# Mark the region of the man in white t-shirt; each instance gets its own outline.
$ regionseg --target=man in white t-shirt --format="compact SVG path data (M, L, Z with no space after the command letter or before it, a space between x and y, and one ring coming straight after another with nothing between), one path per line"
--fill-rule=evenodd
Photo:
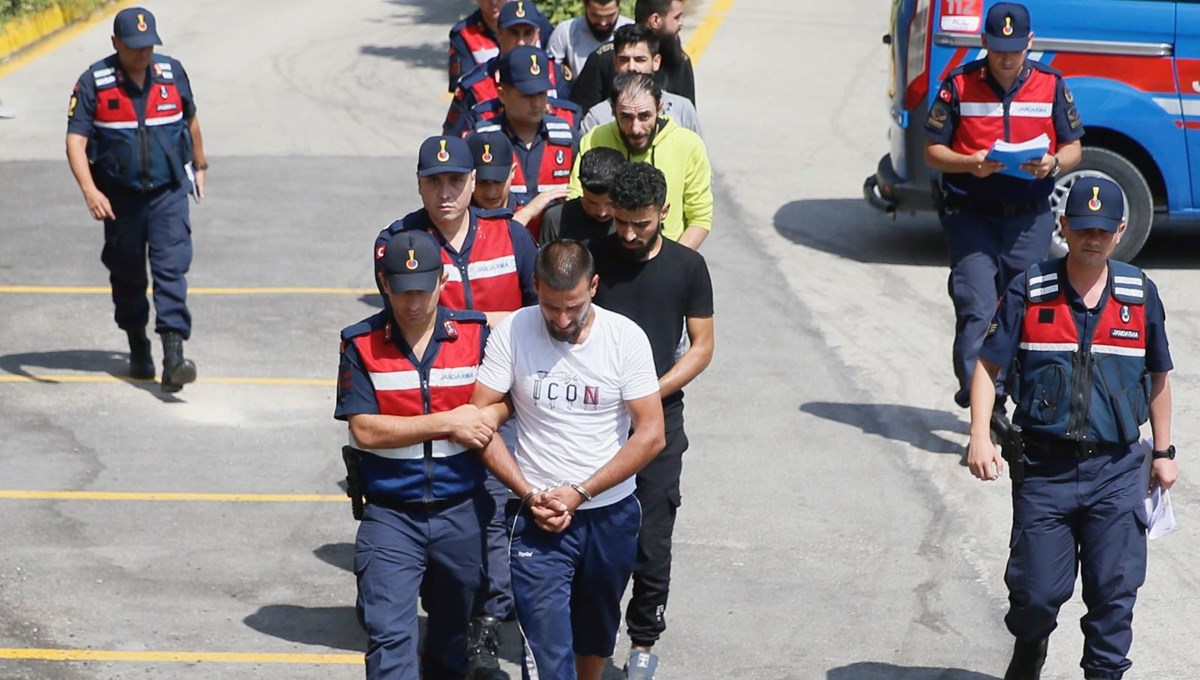
M616 0L584 0L583 6L584 14L578 17L562 21L551 34L545 50L559 63L568 66L573 74L580 74L590 55L601 45L605 44L611 40L615 29L633 23L633 19L620 14L620 3Z
M576 241L555 241L542 247L534 271L540 304L519 310L500 322L489 338L472 401L478 406L500 403L508 394L515 412L518 440L515 458L498 436L481 453L485 465L521 499L508 503L512 532L510 563L517 617L527 642L524 661L528 676L546 680L599 680L614 647L620 619L620 601L635 565L641 512L635 495L635 474L665 446L663 413L651 347L645 333L630 319L591 304L598 283L590 251Z

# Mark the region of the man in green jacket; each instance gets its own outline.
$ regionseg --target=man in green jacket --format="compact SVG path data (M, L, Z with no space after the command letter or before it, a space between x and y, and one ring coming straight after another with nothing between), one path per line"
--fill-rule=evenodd
M713 209L712 175L705 145L700 136L688 129L679 127L672 119L661 115L662 90L649 75L638 73L623 73L614 80L613 110L615 121L593 128L581 141L576 163L570 179L570 199L582 195L578 159L591 148L604 147L616 149L632 162L646 162L662 171L667 180L667 214L662 226L664 236L694 250L698 249L711 230Z

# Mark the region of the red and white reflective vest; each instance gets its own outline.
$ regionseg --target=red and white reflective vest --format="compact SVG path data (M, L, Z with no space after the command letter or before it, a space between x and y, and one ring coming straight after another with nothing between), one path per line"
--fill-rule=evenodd
M522 307L522 295L514 248L509 230L509 218L478 217L469 256L456 262L449 251L443 246L441 255L449 278L441 294L441 304L451 309L467 309L488 312L514 311ZM441 238L435 229L431 231L435 238Z
M1053 112L1058 85L1058 77L1055 72L1043 69L1035 62L1026 62L1027 76L1008 104L998 95L987 77L988 71L985 61L981 68L962 70L949 78L958 94L960 118L951 143L951 149L966 156L988 148L998 139L1019 143L1027 141L1044 133L1049 137L1051 154L1058 148Z

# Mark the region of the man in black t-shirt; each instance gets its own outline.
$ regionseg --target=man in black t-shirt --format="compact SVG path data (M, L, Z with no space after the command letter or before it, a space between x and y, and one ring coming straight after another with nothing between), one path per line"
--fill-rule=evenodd
M612 234L612 203L609 194L611 183L618 169L628 162L620 152L612 148L595 147L581 156L579 175L583 196L550 207L544 212L539 236L540 246L558 239L569 239L584 242Z
M662 396L667 446L637 476L637 494L643 513L631 599L625 616L631 643L626 678L652 679L658 660L651 650L665 629L665 611L669 589L672 533L680 498L681 459L689 444L684 429L682 388L702 372L711 362L714 344L712 284L704 258L698 252L662 237L661 224L671 206L666 204L666 178L660 170L646 163L627 163L615 173L610 191L615 233L591 242L599 283L594 300L597 305L627 316L641 327L650 341ZM676 350L685 328L691 346L676 359Z
M686 98L696 105L695 80L691 59L683 49L680 34L682 30L684 5L682 0L637 0L635 7L635 22L651 30L659 40L660 68L655 74L656 80L663 89ZM614 45L610 42L597 48L590 56L581 73L575 74L570 97L585 113L597 104L610 98L613 92L613 80L616 74L614 55Z

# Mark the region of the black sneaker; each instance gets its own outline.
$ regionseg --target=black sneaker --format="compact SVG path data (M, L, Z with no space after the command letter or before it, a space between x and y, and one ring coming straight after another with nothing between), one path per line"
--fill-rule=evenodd
M510 676L501 670L498 658L500 621L496 617L484 616L472 619L468 632L468 641L469 663L468 680L510 680Z

